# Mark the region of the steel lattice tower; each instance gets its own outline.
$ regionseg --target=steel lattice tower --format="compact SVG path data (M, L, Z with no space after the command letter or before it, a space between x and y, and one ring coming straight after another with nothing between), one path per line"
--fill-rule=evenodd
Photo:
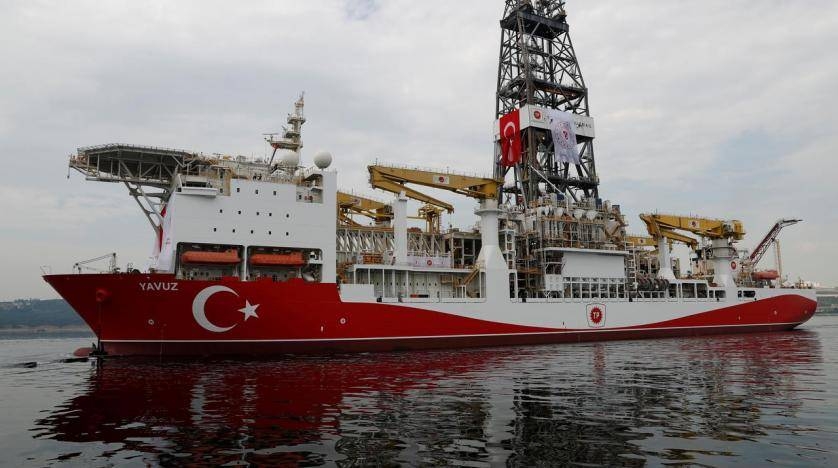
M496 100L496 114L497 118L527 104L589 116L588 94L571 40L564 5L566 0L506 0L504 15L501 21L501 38ZM556 162L550 130L530 127L521 131L523 156L520 163L513 167L515 189L508 186L503 191L522 195L524 203L534 200L541 191L561 193L577 201L584 198L592 199L598 197L598 180L594 163L593 138L577 136L578 148L582 164L572 167L567 163ZM500 165L500 150L496 153L495 176L506 178L510 168Z

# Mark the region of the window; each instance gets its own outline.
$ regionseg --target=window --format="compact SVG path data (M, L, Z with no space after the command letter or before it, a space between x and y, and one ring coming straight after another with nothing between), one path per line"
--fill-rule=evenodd
M223 213L223 209L219 209L219 213Z
M214 227L213 230L213 232L217 232L217 228Z
M268 234L271 235L272 235L272 231L268 231Z
M273 195L276 196L277 194L277 192L275 191L273 191Z
M290 218L290 214L286 214L286 218Z
M261 213L257 211L256 214L256 216L259 216L260 214Z
M272 213L270 211L269 213L269 217L272 217Z
M232 228L232 233L235 233L236 231L235 227L233 230Z
M289 236L290 235L289 232L284 233L287 235L285 236Z
M259 195L257 194L259 194L259 190L257 188L255 191L255 194Z
M253 234L254 234L254 230L250 230L250 233Z
M236 188L236 192L239 193L240 192L240 188Z

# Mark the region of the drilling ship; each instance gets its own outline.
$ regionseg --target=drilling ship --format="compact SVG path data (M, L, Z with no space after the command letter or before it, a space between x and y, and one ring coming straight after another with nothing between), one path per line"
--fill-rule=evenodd
M502 20L492 174L485 176L384 164L369 165L371 187L391 193L390 200L378 200L353 192L340 191L330 152L317 152L306 165L303 156L304 99L301 95L282 132L266 138L274 154L263 159L212 155L140 145L110 144L81 148L70 157L69 166L90 180L125 184L153 228L154 248L148 269L116 269L115 253L106 272L83 273L86 263L80 261L74 274L45 275L45 279L76 311L98 336L97 352L115 355L269 355L288 353L327 353L534 344L789 330L810 319L816 310L815 290L784 286L781 271L756 269L763 255L774 245L779 260L779 230L798 221L781 219L751 253L737 247L746 234L741 221L650 213L640 215L649 234L631 235L619 205L601 199L593 155L594 121L589 112L587 90L572 46L563 0L528 1L507 0ZM471 229L441 229L440 217L454 206L425 192L426 187L476 199L479 224ZM688 272L671 254L674 243L685 244L691 253ZM409 201L421 204L416 215L409 214ZM422 220L423 227L411 226L410 218Z

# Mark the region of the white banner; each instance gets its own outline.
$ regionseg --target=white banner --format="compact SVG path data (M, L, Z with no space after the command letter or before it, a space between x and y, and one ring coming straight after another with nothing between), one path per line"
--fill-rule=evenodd
M554 149L557 161L579 165L581 163L577 147L577 142L575 130L575 123L573 117L570 113L550 109L548 112L549 127L552 134L554 145Z

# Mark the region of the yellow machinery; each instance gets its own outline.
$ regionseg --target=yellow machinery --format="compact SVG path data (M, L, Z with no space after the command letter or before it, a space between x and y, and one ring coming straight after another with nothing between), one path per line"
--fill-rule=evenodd
M657 243L652 237L639 235L626 235L626 241L630 247L636 248L647 247L657 247Z
M727 221L707 218L658 214L641 214L640 218L645 223L650 236L658 242L658 253L660 265L659 277L668 280L676 279L671 266L669 249L663 239L670 240L669 245L674 241L686 243L693 251L699 247L697 240L678 231L685 232L699 236L710 241L711 245L704 258L712 259L714 275L713 283L727 287L734 287L733 272L738 266L736 250L731 246L731 242L743 239L745 232L742 223L737 220Z
M498 179L477 177L445 172L439 172L381 165L368 166L371 187L388 191L397 194L404 192L406 197L442 208L451 213L454 209L452 205L406 186L406 184L412 184L450 191L462 195L478 199L495 199L504 181Z
M698 245L696 240L679 234L672 231L685 231L709 239L723 239L740 240L744 238L745 232L741 221L735 220L727 221L715 219L657 214L641 214L640 218L646 224L648 232L653 238L658 239L662 237L694 245Z
M381 223L385 223L392 219L392 208L386 203L361 196L338 191L337 196L338 219L344 224L354 226L359 224L351 219L351 214L358 214L374 220L377 224Z
M413 219L421 219L426 221L426 231L433 234L441 232L441 216L445 209L429 204L425 204L419 208L417 216L409 216Z

